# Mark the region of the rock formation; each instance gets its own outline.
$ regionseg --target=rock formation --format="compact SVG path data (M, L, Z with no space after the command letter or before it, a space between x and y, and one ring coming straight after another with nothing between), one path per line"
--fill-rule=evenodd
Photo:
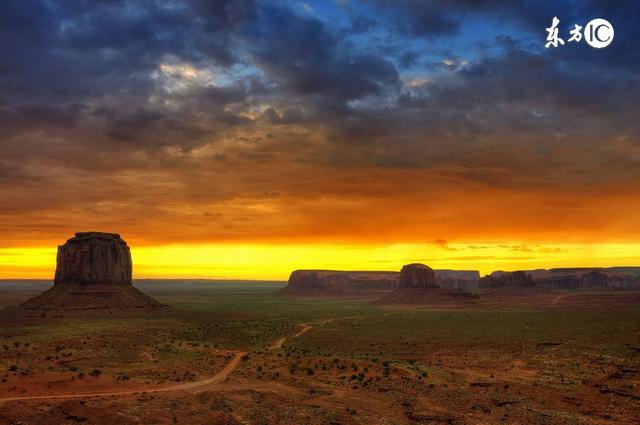
M625 289L629 290L640 289L640 273L637 268L613 267L611 268L573 268L541 269L524 271L504 272L495 272L482 278L480 282L480 288L493 290L500 289L531 289L542 290L565 289Z
M379 296L391 292L399 287L401 274L394 271L345 271L322 270L296 270L290 275L287 287L282 291L293 295L306 296ZM438 270L434 270L435 280L435 286L445 289L476 289L480 278L479 271Z
M70 239L63 245L58 247L57 258L57 264L54 281L55 285L73 285L78 284L85 285L107 283L115 285L131 285L132 271L132 264L130 250L127 244L118 234L91 232L80 232Z
M447 289L460 289L464 290L477 289L480 278L480 273L476 270L449 270L446 269L442 270L435 270L435 282L440 288Z
M640 288L640 267L584 268L570 268L523 270L511 272L496 271L482 278L477 270L433 270L424 264L410 264L403 267L401 272L377 271L297 270L291 273L287 287L282 291L289 294L303 296L365 296L378 297L395 293L394 297L388 297L387 302L391 299L409 301L411 297L415 297L416 290L428 290L430 301L435 298L469 296L469 291L480 289L492 291L513 289L518 290L587 289L591 288L635 290ZM424 300L426 295L422 294L418 298ZM408 295L411 289L415 295Z
M459 289L444 289L437 284L436 272L427 265L416 263L403 266L400 273L399 287L395 290L378 301L378 303L385 304L445 304L456 303L474 298L474 295Z
M297 295L320 296L345 296L378 295L390 292L398 286L398 272L352 271L309 270L295 270L289 277L288 285L283 292Z
M438 288L435 282L435 273L431 268L423 264L415 263L406 265L401 269L400 276L399 288L423 289L434 288Z
M484 277L480 280L479 287L485 289L513 289L534 288L534 283L531 275L523 271L507 272L497 271L499 272L494 272L490 275Z
M54 287L20 305L21 309L40 313L44 315L50 313L54 315L75 312L104 312L129 311L143 309L157 309L165 306L132 286L132 262L129 248L126 242L117 234L93 232L78 233L63 245L58 247Z

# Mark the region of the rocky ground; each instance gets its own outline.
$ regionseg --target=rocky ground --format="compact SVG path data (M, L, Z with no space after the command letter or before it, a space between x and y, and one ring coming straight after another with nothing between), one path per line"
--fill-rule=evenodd
M639 423L640 417L640 309L632 294L553 292L550 296L504 294L494 304L451 308L444 305L418 308L414 306L382 306L350 300L300 300L276 294L273 285L260 292L226 290L175 297L155 296L174 308L164 317L62 320L35 326L0 326L0 398L73 394L71 399L35 399L4 401L0 409L1 424L130 424L486 424L490 423L585 424ZM154 391L176 385L168 391Z

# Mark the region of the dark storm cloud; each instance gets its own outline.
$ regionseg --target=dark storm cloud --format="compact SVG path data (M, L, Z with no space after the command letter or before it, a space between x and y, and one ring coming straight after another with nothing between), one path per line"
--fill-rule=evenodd
M393 64L383 58L374 55L349 51L340 46L341 40L326 29L324 24L319 19L299 17L287 9L277 8L267 8L262 12L260 21L252 33L250 50L256 59L257 63L273 77L283 81L285 85L301 95L318 95L342 101L360 98L372 94L378 94L388 87L397 87L399 81L397 72Z
M459 203L452 194L459 188L485 188L502 193L560 191L569 195L588 185L621 184L640 177L638 108L640 97L638 28L639 2L498 0L396 1L374 0L351 2L343 22L320 10L302 12L289 2L240 0L136 1L7 0L0 3L0 192L13 211L45 209L64 212L68 198L103 205L122 205L138 213L151 202L160 227L163 220L185 222L180 204L217 213L210 203L224 206L231 235L246 218L258 219L266 201L261 193L279 193L273 211L292 211L302 228L314 229L313 218L333 222L332 215L305 204L308 199L324 199L323 209L341 212L352 208L355 217L372 205L405 205L398 200L428 199L434 193L442 198L443 207ZM554 15L560 17L565 38L570 26L600 16L611 20L617 30L613 45L599 51L583 44L544 50L545 29ZM243 209L252 198L260 204L257 210Z
M587 58L568 60L560 55L532 52L510 38L499 37L496 44L502 50L494 56L486 57L456 71L454 80L430 85L422 93L407 95L401 99L409 107L444 107L448 110L462 111L476 108L482 105L517 104L540 109L552 107L557 114L569 111L588 113L598 115L614 115L622 113L632 107L637 96L638 80L618 71L610 69L605 72L606 64L594 64ZM594 72L593 67L598 66L602 72Z
M0 36L3 42L1 47L4 91L14 97L24 96L30 99L54 96L59 98L98 96L122 89L144 93L148 88L148 72L156 67L165 55L171 55L195 61L204 59L228 65L236 61L233 43L229 40L230 32L251 16L253 3L249 1L218 1L166 2L113 0L106 2L80 1L4 1L0 7Z
M476 17L487 21L486 33L492 32L492 25L501 22L515 23L522 30L535 35L545 36L544 28L549 26L554 15L560 19L560 27L563 32L567 32L576 24L583 26L591 19L601 17L610 20L619 34L628 34L628 37L617 37L611 47L600 52L610 62L636 64L640 56L639 39L635 35L640 24L640 3L633 0L610 1L606 0L587 0L578 2L571 0L398 0L367 0L387 14L389 26L393 27L407 35L415 37L428 37L445 38L458 33L465 19Z
M460 25L460 16L456 13L452 13L451 9L441 2L429 0L401 0L397 1L389 0L376 0L375 3L382 9L389 13L395 28L403 33L418 37L426 36L431 37L436 37L454 35L459 31Z

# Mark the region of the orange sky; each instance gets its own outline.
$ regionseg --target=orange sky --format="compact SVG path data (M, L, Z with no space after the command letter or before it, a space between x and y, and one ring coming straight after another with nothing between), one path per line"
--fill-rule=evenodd
M638 187L630 184L601 183L584 187L557 174L557 182L530 180L524 169L520 175L499 168L482 170L474 174L452 167L435 167L429 170L370 168L345 169L281 163L279 168L258 164L249 172L242 166L224 170L191 169L185 166L160 172L133 171L83 176L84 172L52 179L50 191L35 182L23 182L18 190L4 190L5 212L0 227L0 278L29 277L50 278L53 273L56 247L77 231L97 230L120 233L133 249L136 277L199 277L285 279L295 268L316 268L397 270L405 263L419 261L438 268L478 269L485 274L497 269L540 268L563 266L615 266L640 264L640 244L636 243L640 231ZM198 154L190 154L190 161L202 161Z
M320 244L274 245L239 244L171 245L139 247L132 250L135 278L193 278L262 279L286 280L291 271L298 268L314 268L348 270L399 270L403 264L414 262L424 262L435 268L468 269L478 269L483 275L499 269L513 270L556 267L599 266L631 266L640 264L639 244L595 244L525 245L485 244L479 245L457 244L447 244L443 241L435 241L429 244L353 245ZM5 278L38 278L51 279L55 268L55 248L10 248L0 250L0 277Z
M638 216L639 201L629 186L603 185L569 191L566 183L509 188L516 180L499 185L471 180L462 173L450 170L387 170L361 169L350 172L317 168L310 176L293 180L298 167L285 165L281 171L258 173L265 181L241 181L240 172L214 173L203 179L238 190L236 195L221 199L206 199L208 185L163 180L162 176L109 175L92 181L104 183L104 188L86 193L81 186L89 182L68 183L69 196L83 202L65 203L55 194L27 185L7 197L17 205L52 201L52 207L6 215L1 225L4 237L0 249L0 278L51 278L54 268L56 247L77 231L97 230L121 233L132 247L136 277L188 277L283 279L295 268L398 270L404 263L420 261L437 268L478 269L484 274L499 269L526 269L565 266L615 266L640 264L640 246L632 237L640 232ZM115 192L122 200L92 203L91 199L104 189L111 198ZM243 189L264 184L279 189L275 193L250 192ZM117 186L107 186L105 181L118 182ZM486 176L500 173L495 170L488 170Z
M52 277L55 247L79 231L119 232L132 248L137 277L285 278L295 268L398 269L405 263L418 260L434 267L491 270L561 266L640 265L640 85L633 24L626 6L609 8L619 36L607 49L593 49L584 43L546 49L541 41L546 23L533 4L513 9L495 1L478 9L463 1L423 10L425 2L327 2L312 13L288 2L219 1L211 2L83 2L69 5L51 1L18 2L20 6L6 8L7 20L0 33L6 40L0 78L0 277ZM577 2L567 16L595 16L590 2Z

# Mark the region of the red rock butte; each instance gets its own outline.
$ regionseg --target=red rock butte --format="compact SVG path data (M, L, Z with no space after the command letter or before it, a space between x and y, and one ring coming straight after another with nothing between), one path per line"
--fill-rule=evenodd
M131 311L167 307L132 286L132 262L129 246L118 234L97 232L80 232L58 247L54 287L20 305L21 309L62 315L74 312L104 312Z
M436 279L436 274L432 268L426 265L418 263L412 263L402 267L400 274L399 287L381 299L376 303L385 304L419 304L442 303L459 303L476 297L477 296L464 291L455 285L445 284L445 279ZM448 270L448 276L453 276L452 272ZM470 272L465 271L461 271L465 275Z
M445 289L476 289L480 276L478 270L433 270L421 263L403 266L402 272L394 271L350 271L328 270L296 270L292 272L289 278L287 287L283 288L283 293L299 296L363 296L378 297L390 293L403 285L410 287L414 285L432 288L437 287Z
M399 288L425 289L430 288L436 288L440 287L435 282L435 273L430 267L423 264L415 263L403 266L400 273L400 279Z
M57 264L54 281L55 285L79 284L86 285L105 283L117 285L132 285L132 263L129 246L118 234L93 232L80 232L67 241L64 245L58 246L57 257Z

